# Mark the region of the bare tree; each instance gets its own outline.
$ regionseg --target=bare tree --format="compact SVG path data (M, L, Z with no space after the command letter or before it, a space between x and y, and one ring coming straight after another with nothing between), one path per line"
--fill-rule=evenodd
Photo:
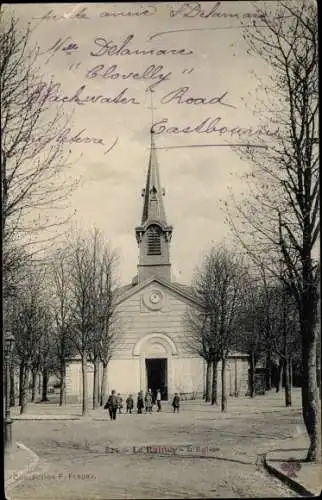
M212 403L216 403L217 395L217 375L219 360L222 365L221 379L222 383L221 398L221 408L224 412L227 406L226 383L226 361L234 341L234 336L236 332L236 319L239 311L242 289L243 269L239 260L234 254L223 247L212 248L204 260L203 266L196 272L193 284L194 294L202 305L203 310L202 327L199 331L200 343L206 350L212 363Z
M40 243L42 230L52 228L62 224L69 217L53 216L53 208L63 208L62 202L64 202L75 185L67 177L69 152L61 141L56 140L58 133L66 126L66 120L61 109L47 102L48 92L40 95L37 91L41 78L37 66L38 46L30 47L31 33L30 28L20 30L19 21L2 13L0 40L0 81L1 103L1 184L2 206L2 225L5 290L10 289L12 273L17 263L16 254L21 252L22 245L29 245L36 240ZM48 88L49 92L54 82L49 82ZM43 239L48 242L48 231Z
M97 328L100 338L100 359L103 365L102 380L100 391L100 405L102 406L107 397L107 372L108 364L112 356L113 350L118 342L118 317L116 307L116 293L115 268L118 258L116 254L106 247L103 252L100 265L99 277L97 291L97 303L99 307L99 312L97 320Z
M43 323L43 332L42 336L40 340L40 365L42 376L42 388L41 401L45 402L48 401L48 384L50 375L56 373L57 363L57 358L55 350L56 340L54 334L54 324L49 305L49 302L47 302L47 307L45 311Z
M285 285L291 290L297 305L302 343L302 366L303 370L302 395L303 418L310 440L306 461L319 461L321 456L320 412L316 370L317 318L318 298L316 277L317 268L314 258L314 248L318 241L320 232L319 213L318 128L318 37L317 10L314 2L303 1L299 2L279 2L271 16L269 12L271 5L266 9L256 4L256 8L262 19L244 32L248 45L248 53L265 61L267 69L271 69L270 82L261 86L262 96L258 99L261 124L267 127L270 132L267 137L257 138L247 150L243 149L241 154L253 167L248 179L251 191L247 201L238 205L239 216L244 222L245 233L233 224L245 244L244 234L248 232L248 249L253 256L260 252L268 256L265 264L274 276L279 276L279 262L281 258L286 268Z
M43 287L44 279L44 269L39 269L31 268L28 276L25 281L19 297L15 302L15 306L11 311L10 319L12 330L15 336L15 349L20 361L20 412L24 413L26 409L29 380L30 373L34 370L39 370L40 364L40 343L44 331L46 320L46 313L47 305L44 301Z
M188 308L184 320L187 328L186 341L186 347L190 352L203 358L206 363L206 370L205 391L204 398L206 402L211 402L213 404L217 404L217 387L215 383L212 383L212 363L209 339L210 338L209 333L206 328L207 324L207 317L205 313L202 309ZM214 376L215 382L216 380L216 376Z
M107 367L112 355L112 350L115 344L117 331L116 324L115 296L113 287L114 283L114 266L116 262L116 254L111 251L108 245L104 243L102 234L98 229L94 228L91 235L92 261L92 276L91 291L93 334L92 341L89 352L90 358L94 367L93 396L93 410L106 399L107 386ZM99 376L100 361L103 365L102 381L100 385Z
M255 379L257 362L262 358L265 351L265 326L266 306L265 295L258 282L247 275L243 288L244 292L244 299L239 311L238 320L236 327L236 333L234 345L237 349L248 354L250 366L249 391L250 397L254 397L256 393Z
M72 308L71 337L81 359L83 388L82 406L83 416L88 412L87 363L91 360L94 364L94 379L93 404L97 405L99 398L99 389L98 370L100 357L106 369L111 353L112 344L115 339L114 331L110 328L114 310L112 295L112 273L113 255L103 242L101 233L95 228L89 236L76 235L69 248L71 267L70 283L72 299Z
M54 254L50 265L53 294L51 308L53 312L54 324L53 332L54 342L53 348L57 359L60 384L60 388L59 405L62 406L65 399L66 389L66 360L72 354L73 346L71 338L72 310L72 302L70 282L70 277L71 269L69 256L66 251L58 250Z
M71 335L74 344L81 358L82 370L82 414L85 415L88 411L88 393L87 370L87 364L92 341L93 332L91 318L91 305L90 289L92 277L91 258L87 240L78 235L76 239L72 242L70 250L71 256L71 279L70 283L72 296L72 314Z

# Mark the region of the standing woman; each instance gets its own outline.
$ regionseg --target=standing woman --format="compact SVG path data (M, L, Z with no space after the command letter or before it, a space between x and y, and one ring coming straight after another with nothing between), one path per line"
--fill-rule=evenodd
M157 392L156 396L157 410L159 413L161 410L161 400L162 398L160 389L158 389Z

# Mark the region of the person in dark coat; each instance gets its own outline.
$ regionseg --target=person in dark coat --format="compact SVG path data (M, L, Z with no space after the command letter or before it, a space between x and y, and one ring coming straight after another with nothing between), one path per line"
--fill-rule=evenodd
M172 404L173 408L173 412L174 414L177 410L177 414L179 412L180 404L180 395L179 397L178 393L175 393Z
M137 401L137 410L139 414L142 414L142 410L144 407L144 400L143 393L141 390L138 394Z
M130 394L126 400L126 412L131 414L132 412L133 406L134 408L134 403L132 395Z
M108 409L110 418L112 420L116 420L116 416L118 405L116 393L115 389L114 391L113 389L104 407L104 409Z

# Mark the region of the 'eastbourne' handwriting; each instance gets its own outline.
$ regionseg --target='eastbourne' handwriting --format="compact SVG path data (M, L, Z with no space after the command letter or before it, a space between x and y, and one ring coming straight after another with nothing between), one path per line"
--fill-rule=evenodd
M208 117L195 125L177 126L170 125L167 117L159 121L154 123L151 130L155 135L170 135L203 134L216 134L220 136L240 137L270 136L278 134L277 130L271 131L265 127L250 128L244 128L239 126L231 127L225 126L221 117Z

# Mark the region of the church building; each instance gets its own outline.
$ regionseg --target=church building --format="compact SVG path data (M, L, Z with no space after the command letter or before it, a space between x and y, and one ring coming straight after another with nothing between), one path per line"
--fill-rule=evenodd
M189 351L187 340L187 323L185 319L188 308L200 308L189 287L172 280L171 271L170 244L174 228L168 224L164 204L165 190L161 187L157 154L153 134L151 134L151 147L145 187L142 191L143 202L141 222L134 230L139 251L137 274L131 283L121 288L117 301L117 318L118 328L117 339L108 368L108 391L114 389L125 397L130 393L135 395L141 390L145 392L150 387L154 395L159 388L163 399L170 399L176 391L184 398L202 398L205 388L206 367L204 361L200 356ZM227 384L228 394L246 394L248 386L248 362L246 354L231 354L227 364ZM81 377L80 362L75 360L68 363L66 385L67 395L81 395ZM89 394L91 394L92 379L89 375ZM220 389L220 366L219 368L218 389Z

